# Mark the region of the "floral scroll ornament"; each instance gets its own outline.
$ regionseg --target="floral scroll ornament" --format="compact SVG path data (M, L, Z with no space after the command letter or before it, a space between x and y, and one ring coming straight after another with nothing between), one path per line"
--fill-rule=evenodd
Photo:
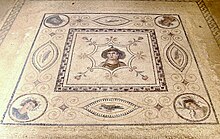
M108 72L108 73L109 74L104 77L109 77L109 79L112 79L113 77L117 77L116 73L114 73L118 70L128 68L130 72L134 72L133 71L136 73L136 77L140 76L143 80L147 80L148 78L148 76L144 74L144 71L142 71L138 70L136 66L132 66L132 62L135 58L140 60L144 60L146 56L143 51L142 51L135 53L130 49L131 46L135 46L139 45L137 43L141 42L142 39L143 41L143 37L138 37L136 40L135 37L132 41L128 41L128 44L124 45L122 45L119 43L117 43L117 38L113 37L107 38L106 37L107 43L103 44L97 44L96 41L93 41L92 38L83 37L82 39L86 41L86 43L87 41L89 46L93 46L94 48L92 52L88 54L82 52L80 56L79 54L79 58L83 59L88 58L92 62L92 66L91 67L87 67L87 70L82 72L78 72L74 77L76 80L80 80L83 77L87 77L86 74L88 71L92 72L96 69L102 69ZM106 46L111 48L108 48L101 53L101 57L105 59L106 60L102 62L98 65L96 65L95 59L92 57L99 47L106 47ZM120 51L120 46L122 49L122 47L126 48L128 52L132 55L127 64L120 60L122 59L123 60L126 56L125 52L121 50ZM117 46L118 48L115 47Z
M73 96L67 97L66 99L61 96L56 96L52 98L50 102L52 107L54 107L48 111L47 114L48 118L51 120L56 120L60 118L64 118L66 120L72 120L76 117L76 113L74 108L72 108L76 106L78 102L78 98Z
M135 66L131 67L129 70L131 73L132 71L136 72L136 77L141 76L143 80L147 80L148 78L148 76L143 74L145 72L143 71L137 71L137 67Z
M134 21L133 21L135 26L140 26L138 27L142 26L153 27L154 26L153 19L151 16L134 16L133 19L134 17Z
M77 16L73 16L71 17L70 26L88 26L89 24L90 16L86 15L82 16L75 15Z

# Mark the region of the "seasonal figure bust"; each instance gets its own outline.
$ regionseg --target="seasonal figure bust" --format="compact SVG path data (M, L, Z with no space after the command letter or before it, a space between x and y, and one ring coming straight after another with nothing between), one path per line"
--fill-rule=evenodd
M123 62L118 60L120 59L124 59L126 56L125 52L122 51L116 48L112 47L108 49L103 51L101 55L103 57L101 58L107 59L103 62L101 62L100 66L103 67L107 68L111 70L113 70L119 67L125 66L127 65Z
M16 118L20 120L27 120L29 119L28 112L31 111L32 111L39 105L37 101L33 99L27 99L27 100L20 104L21 108L12 108L12 115Z

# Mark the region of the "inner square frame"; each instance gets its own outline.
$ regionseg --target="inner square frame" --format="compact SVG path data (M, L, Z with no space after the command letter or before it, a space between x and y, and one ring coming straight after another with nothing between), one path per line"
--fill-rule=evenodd
M61 63L54 91L57 92L161 92L168 91L166 83L165 76L163 69L163 67L160 55L155 32L153 29L110 29L100 28L102 29L96 28L70 28L68 34L67 39L65 45ZM106 86L99 85L93 86L93 84L89 85L91 86L77 85L73 85L65 84L65 74L67 74L67 65L71 58L70 57L70 53L71 47L74 47L75 42L72 41L74 41L74 37L75 32L85 33L88 32L96 32L115 33L146 33L146 34L151 42L149 47L152 49L151 53L150 51L152 57L151 58L155 60L156 65L152 62L153 67L157 68L156 69L156 70L152 72L156 72L158 78L159 84L151 85L137 85L139 86L132 85L120 84L120 86L110 85ZM153 54L152 53L153 50Z

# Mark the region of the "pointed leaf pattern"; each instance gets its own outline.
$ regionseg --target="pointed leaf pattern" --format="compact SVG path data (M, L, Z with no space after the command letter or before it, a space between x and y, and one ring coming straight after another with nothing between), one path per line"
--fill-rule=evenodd
M131 113L139 108L141 108L133 103L129 102L129 101L118 98L103 98L105 99L100 99L93 102L83 107L83 109L84 109L89 112L96 116L100 117L109 118L116 118L127 115Z
M101 17L94 20L93 21L99 24L110 26L115 26L122 25L126 24L130 22L131 21L123 17L117 16L103 16L105 17Z
M168 60L171 64L173 66L182 72L183 72L186 67L188 63L188 56L186 52L177 44L174 41L168 48L166 52L167 58Z
M49 41L48 42L39 47L34 53L33 55L32 62L35 68L40 72L41 72L47 69L53 65L57 59L58 57L58 50L56 46L53 42Z

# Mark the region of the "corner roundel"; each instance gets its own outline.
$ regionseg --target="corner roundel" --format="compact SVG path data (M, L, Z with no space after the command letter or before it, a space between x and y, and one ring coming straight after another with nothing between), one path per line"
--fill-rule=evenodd
M162 15L155 18L155 24L160 27L162 28L169 29L177 28L180 24L180 22L175 16L171 15Z
M69 22L69 17L67 15L59 14L55 14L51 15L47 17L46 18L44 21L44 25L49 28L57 28L62 27L68 24Z
M196 94L190 93L184 93L186 94L181 94L176 97L174 101L174 109L178 116L181 117L181 118L191 122L198 122L206 120L209 117L211 112L209 103L202 97Z

